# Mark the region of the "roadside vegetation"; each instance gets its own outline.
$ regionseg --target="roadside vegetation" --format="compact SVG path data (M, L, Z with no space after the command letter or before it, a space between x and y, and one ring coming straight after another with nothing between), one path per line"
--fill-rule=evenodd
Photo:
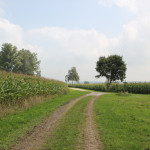
M98 128L101 140L103 142L105 150L149 150L150 148L150 127L149 129L150 121L150 95L133 94L122 96L117 95L119 94L108 94L101 96L96 102L94 106L95 112L96 121Z
M84 143L84 135L81 135L79 138L80 132L84 131L86 119L85 119L86 117L84 112L87 105L87 104L92 97L93 96L89 96L87 97L82 99L73 106L62 119L52 134L47 140L46 144L44 145L42 149L45 150L53 149L54 150L66 149L67 150L73 150L77 148L78 144L79 141L80 143L80 149L83 149Z
M22 100L34 96L40 96L40 95L44 96L52 94L56 94L62 91L68 87L64 82L62 82L54 80L47 79L39 77L30 76L19 74L9 73L1 71L0 74L0 104L10 104L21 103Z
M74 85L70 84L68 86L70 87L79 88L92 90L105 92L109 91L107 92L122 92L126 91L130 93L141 94L150 94L150 83L127 83L124 85L125 84L116 83L112 83L109 88L109 89L108 91L105 83L100 83L102 84L72 84Z
M16 144L19 139L22 138L30 132L34 127L34 126L38 125L43 121L50 115L58 108L68 102L75 98L76 98L85 94L89 92L81 91L77 91L71 90L69 94L59 97L49 100L47 100L47 101L33 106L22 111L18 111L10 115L0 118L0 149L9 149L7 148L15 144Z

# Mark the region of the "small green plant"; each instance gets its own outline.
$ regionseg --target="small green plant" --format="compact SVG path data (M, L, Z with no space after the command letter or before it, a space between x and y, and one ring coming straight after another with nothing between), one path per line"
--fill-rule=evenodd
M120 92L115 95L122 96L128 96L132 95L127 92Z

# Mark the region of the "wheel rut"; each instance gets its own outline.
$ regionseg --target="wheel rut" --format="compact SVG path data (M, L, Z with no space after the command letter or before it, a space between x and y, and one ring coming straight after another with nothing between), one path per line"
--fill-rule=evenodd
M92 98L87 107L86 112L86 120L85 135L85 150L101 150L102 148L102 142L100 141L98 132L96 128L96 123L95 125L94 119L93 106L95 101L99 96L96 92L95 94L96 94L94 98ZM94 93L90 93L92 94L94 95ZM100 95L102 95L101 93Z
M35 127L32 132L28 136L21 140L18 144L13 147L9 148L12 150L35 150L39 149L44 142L47 136L51 135L50 134L56 126L63 115L65 115L68 110L76 103L83 98L88 96L88 94L87 94L83 96L82 96L71 101L67 103L59 108L43 123L39 126Z

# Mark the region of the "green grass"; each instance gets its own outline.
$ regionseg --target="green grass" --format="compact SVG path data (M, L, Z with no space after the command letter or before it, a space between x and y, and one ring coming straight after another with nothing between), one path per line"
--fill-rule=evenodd
M43 147L42 149L47 150L72 150L76 149L76 147L78 143L80 132L80 131L84 131L85 120L85 116L84 112L88 102L92 97L90 96L85 98L84 98L75 104L67 113L62 119L59 124L53 132L51 136L48 139L46 143ZM80 140L85 141L83 140L84 136L82 135ZM81 142L80 144L82 144Z
M150 95L130 94L132 95L124 96L119 96L116 94L107 94L109 95L104 95L99 98L96 102L94 106L96 116L96 120L101 139L104 145L105 149L106 150L150 150Z
M71 100L87 93L89 92L78 91L70 90L72 91L68 94L60 97L55 98L50 100L33 106L20 112L15 112L14 114L6 116L7 117L0 118L0 149L6 149L16 143L18 139L26 135L27 133L28 132L32 130L35 125L37 125L43 121L48 116L52 114L57 108Z

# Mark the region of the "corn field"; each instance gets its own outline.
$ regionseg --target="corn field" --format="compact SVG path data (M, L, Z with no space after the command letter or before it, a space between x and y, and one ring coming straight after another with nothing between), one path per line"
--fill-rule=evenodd
M117 83L117 84L115 83L113 83L110 85L109 92L121 92L126 91L130 93L143 94L150 94L150 83L126 83L126 85ZM72 84L74 85L70 84L69 83L69 87L81 88L86 89L98 91L103 91L103 92L107 91L106 88L106 84L104 83L100 84Z
M53 80L37 77L30 76L18 74L3 72L2 70L0 73L0 103L10 103L14 104L18 101L28 98L28 97L41 95L45 96L51 94L56 94L60 91L65 89L69 86L63 82L59 81Z

